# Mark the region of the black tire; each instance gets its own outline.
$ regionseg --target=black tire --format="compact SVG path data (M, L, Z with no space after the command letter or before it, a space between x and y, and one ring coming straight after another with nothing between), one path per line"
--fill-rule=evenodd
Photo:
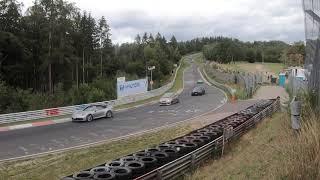
M122 167L124 164L124 162L120 161L113 161L111 162L106 164L106 166L110 168L111 169L119 167Z
M145 170L145 164L143 162L137 161L130 161L132 162L127 162L125 163L125 167L129 168L130 170L131 168L133 178L138 177L140 175L144 174Z
M62 180L77 180L75 178L71 177L66 177L62 178Z
M171 149L163 149L162 152L163 152L167 154L168 154L168 155L170 159L170 161L174 160L178 155L176 150L173 148L169 148Z
M162 144L156 147L160 150L171 148L170 147L170 145L166 144Z
M110 111L107 111L106 116L106 118L112 118L113 116L113 115L112 111L108 110Z
M184 156L182 155L186 154L186 149L184 145L182 144L178 144L171 146L177 151L177 155L180 156Z
M117 180L125 180L132 179L132 173L131 169L124 167L118 167L114 168L110 171L115 175Z
M74 179L79 180L87 180L93 178L93 173L92 173L89 171L80 171L82 172L75 173L73 176Z
M150 170L156 167L157 163L157 159L154 157L139 157L139 161L145 164L146 171Z
M192 142L190 141L197 138L194 136L188 135L190 136L184 136L183 138L190 142Z
M164 144L171 146L177 145L177 142L175 141L169 141Z
M146 157L150 155L144 151L140 151L134 154L134 156L138 158L142 157Z
M91 114L87 116L86 119L89 123L90 122L93 120L93 116Z
M105 172L103 173L95 174L94 177L95 180L115 180L116 178L115 174L112 172Z
M138 159L134 156L125 156L127 157L120 158L120 161L125 162L123 163L135 161Z
M146 149L145 152L148 153L152 153L150 154L157 152L161 151L160 150L156 148L148 148L150 149Z
M205 143L205 141L201 139L197 139L199 138L191 140L191 143L197 144L198 147L203 146Z
M97 166L99 167L92 168L90 171L91 173L95 175L95 174L99 174L107 172L111 171L110 170L110 168L106 166Z
M182 139L178 139L176 140L177 144L181 145L182 144L188 143L189 141L185 139L181 138Z
M169 155L167 153L163 152L156 152L152 154L153 155L151 156L156 158L158 162L158 166L160 166L167 163L169 160Z
M197 149L198 145L194 143L188 143L184 144L187 154L188 153L196 149Z

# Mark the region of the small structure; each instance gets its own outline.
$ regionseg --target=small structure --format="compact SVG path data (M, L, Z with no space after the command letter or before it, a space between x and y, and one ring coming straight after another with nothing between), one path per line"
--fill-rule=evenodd
M284 73L280 73L279 76L279 86L285 87L286 78L286 74Z

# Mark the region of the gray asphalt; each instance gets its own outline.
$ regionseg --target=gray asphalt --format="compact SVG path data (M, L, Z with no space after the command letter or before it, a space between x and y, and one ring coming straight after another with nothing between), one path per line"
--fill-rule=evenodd
M180 103L170 106L160 106L157 104L149 105L120 112L114 114L115 118L105 119L101 119L88 123L77 123L69 122L51 125L4 132L0 132L0 160L19 157L29 155L67 148L108 139L119 137L138 132L185 120L202 114L212 110L221 105L225 99L225 95L217 88L205 85L207 95L195 97L190 96L192 90L195 85L197 80L201 78L196 65L192 63L192 66L185 71L184 80L184 89L179 97Z

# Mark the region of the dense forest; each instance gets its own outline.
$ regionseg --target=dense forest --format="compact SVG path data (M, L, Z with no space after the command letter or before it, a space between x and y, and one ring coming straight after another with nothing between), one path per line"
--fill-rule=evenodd
M5 113L22 111L107 100L116 98L116 77L123 76L130 80L148 76L147 66L157 66L153 73L154 87L156 88L168 82L171 76L174 65L179 63L181 56L189 53L203 51L207 59L226 63L239 60L260 61L262 55L266 62L278 62L284 59L297 58L296 53L302 50L301 44L291 46L281 41L259 42L244 42L234 39L222 37L205 37L179 43L174 36L167 39L159 33L153 34L145 32L136 36L133 43L113 44L111 40L112 35L108 20L103 16L98 19L93 18L89 12L81 11L75 4L62 0L36 0L32 6L27 8L26 12L22 13L22 4L15 0L0 0L0 113Z
M110 27L105 17L95 20L91 14L80 10L73 4L62 0L43 0L35 1L33 5L27 9L26 14L21 12L22 5L14 0L0 1L0 113L35 109L47 107L84 103L116 98L115 89L115 76L126 76L129 80L147 76L146 66L156 66L153 76L157 88L168 80L174 67L173 65L178 63L181 56L178 50L178 43L174 36L168 41L159 33L154 36L148 32L137 36L134 43L130 43L118 45L112 45Z
M258 62L284 63L288 66L297 65L302 65L304 57L305 51L305 46L303 42L298 42L291 45L281 41L270 41L266 42L262 41L247 42L243 42L237 39L228 38L222 37L216 37L207 40L202 50L204 55L206 59L216 61L222 63L228 63L236 61L247 61L251 63Z

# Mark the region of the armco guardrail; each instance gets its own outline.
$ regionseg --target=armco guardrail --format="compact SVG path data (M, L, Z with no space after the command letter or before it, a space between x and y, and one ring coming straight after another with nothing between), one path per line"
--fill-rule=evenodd
M86 178L87 180L103 178L108 179L119 179L152 180L156 179L159 180L174 179L188 172L205 160L212 157L220 157L223 153L224 145L229 142L236 139L249 130L266 117L271 115L280 108L280 98L270 100L262 100L246 109L202 128L185 135L161 144L153 148L146 149L100 165L63 178L63 180L78 180Z
M5 114L0 114L0 124L12 123L17 122L25 121L34 120L45 118L56 117L60 116L69 115L76 110L83 107L95 103L91 103L89 104L75 105L73 106L59 107L39 110L22 112ZM143 100L158 96L164 93L170 89L173 85L177 75L177 73L181 66L181 62L179 66L176 70L174 78L171 82L157 89L144 93L131 96L123 97L115 100L105 101L102 102L106 103L111 103L111 104L116 106L126 104Z

